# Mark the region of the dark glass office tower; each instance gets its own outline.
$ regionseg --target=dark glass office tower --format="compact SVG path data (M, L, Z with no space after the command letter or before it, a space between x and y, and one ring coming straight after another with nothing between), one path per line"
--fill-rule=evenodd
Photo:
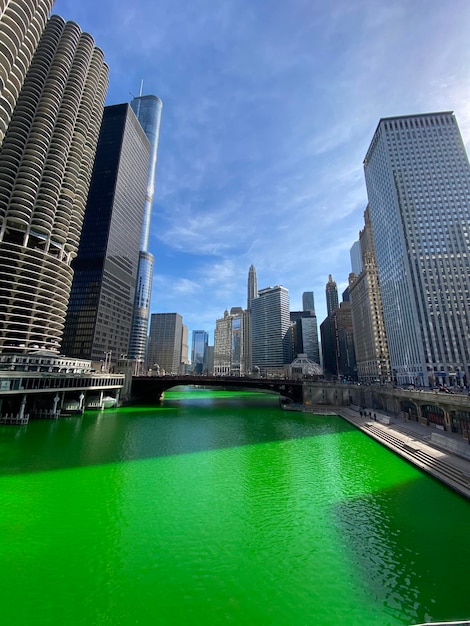
M131 102L131 107L140 123L150 143L150 159L141 236L136 289L133 315L128 353L128 357L143 364L146 352L149 316L153 273L154 257L148 250L155 182L162 105L162 101L158 97L151 95L135 97Z
M105 107L78 254L73 263L74 277L64 333L62 348L66 355L90 359L99 367L100 363L111 365L127 354L131 326L148 171L150 148L149 142L131 107L127 104Z

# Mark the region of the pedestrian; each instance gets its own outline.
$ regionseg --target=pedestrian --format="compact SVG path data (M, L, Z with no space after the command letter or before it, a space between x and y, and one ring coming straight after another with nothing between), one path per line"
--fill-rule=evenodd
M372 417L371 412L372 411L369 411L368 416L370 419Z
M374 421L376 421L376 415L375 411L373 415Z
M363 415L362 409L360 412L361 419Z

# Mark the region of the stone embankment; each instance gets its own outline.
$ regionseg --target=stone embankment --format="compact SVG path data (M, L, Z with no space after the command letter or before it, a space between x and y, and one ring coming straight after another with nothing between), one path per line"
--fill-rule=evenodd
M470 446L457 440L452 433L433 433L430 427L414 423L390 420L389 424L383 423L378 412L375 420L368 417L362 417L354 410L342 407L336 407L333 412L339 415L357 427L365 433L443 483L461 495L470 500Z

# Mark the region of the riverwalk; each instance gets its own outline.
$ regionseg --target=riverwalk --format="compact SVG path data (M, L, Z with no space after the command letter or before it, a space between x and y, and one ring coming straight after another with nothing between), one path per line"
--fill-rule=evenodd
M335 407L330 410L340 416L380 443L440 481L470 501L470 446L458 435L443 431L437 431L431 427L399 418L391 418L376 412L371 412L371 417L360 414L351 408Z

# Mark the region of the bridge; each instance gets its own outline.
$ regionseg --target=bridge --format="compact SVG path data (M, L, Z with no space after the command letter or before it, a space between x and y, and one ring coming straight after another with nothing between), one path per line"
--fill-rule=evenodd
M292 402L301 404L303 400L303 380L274 379L227 376L222 377L198 375L169 375L152 377L146 376L132 378L131 393L132 402L150 404L162 398L165 391L177 386L194 386L208 388L220 388L230 390L251 390L270 391L288 399Z

